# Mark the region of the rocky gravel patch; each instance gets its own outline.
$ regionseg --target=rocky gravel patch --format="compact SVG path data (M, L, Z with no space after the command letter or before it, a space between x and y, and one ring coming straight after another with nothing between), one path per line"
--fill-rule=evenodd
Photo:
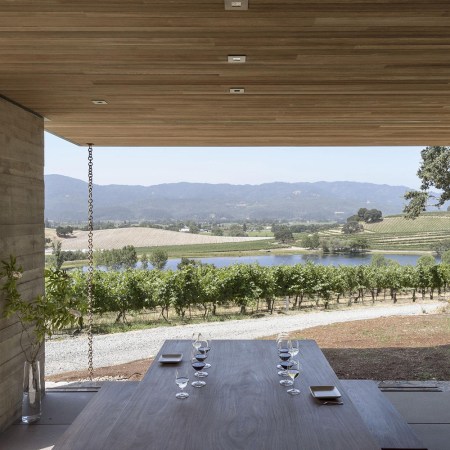
M164 326L143 330L105 335L94 336L94 367L105 367L153 357L156 355L164 341L168 339L191 339L194 332L200 332L211 335L212 339L254 339L277 334L281 331L295 331L328 324L358 320L364 320L386 316L405 315L415 315L435 312L445 306L448 302L420 302L422 303L395 305L378 304L373 306L355 306L338 310L305 312L270 315L258 318L218 322L209 322L190 325ZM81 370L87 366L87 351L88 345L86 336L77 336L60 339L53 339L46 342L46 375L53 375L65 372Z

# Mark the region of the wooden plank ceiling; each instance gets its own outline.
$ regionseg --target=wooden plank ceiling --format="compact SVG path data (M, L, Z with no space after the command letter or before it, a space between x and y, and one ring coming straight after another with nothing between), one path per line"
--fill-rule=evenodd
M225 11L223 0L0 0L0 94L47 118L46 130L82 145L88 142L110 146L178 146L353 145L448 145L450 141L450 1L442 0L250 0L248 11ZM246 64L229 64L227 55L247 55ZM245 94L229 94L230 88L245 88ZM94 105L91 100L106 100L108 105Z

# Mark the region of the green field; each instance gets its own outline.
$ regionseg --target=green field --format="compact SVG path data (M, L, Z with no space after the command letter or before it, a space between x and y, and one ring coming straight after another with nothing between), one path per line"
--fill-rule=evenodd
M421 251L430 250L431 246L439 242L450 238L450 212L434 212L432 213L425 213L413 220L409 219L405 219L402 215L391 216L385 217L383 221L371 224L364 224L364 231L363 235L367 238L371 249L388 250L398 250ZM319 233L323 236L334 237L343 236L339 229Z
M215 244L199 244L187 245L163 246L157 247L166 251L170 258L191 257L220 256L222 255L235 256L243 253L275 249L281 247L272 239L266 239L268 240L263 240L240 242L234 242ZM136 249L139 255L145 253L150 254L156 247L144 247Z

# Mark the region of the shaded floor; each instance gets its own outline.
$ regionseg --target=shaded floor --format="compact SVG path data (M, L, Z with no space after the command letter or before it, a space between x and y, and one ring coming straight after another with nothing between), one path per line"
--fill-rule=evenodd
M99 387L83 384L82 388L78 385L61 389L48 390L43 403L43 414L41 420L34 425L15 424L0 435L0 449L5 450L50 450L56 441L64 432L95 394ZM415 431L424 444L431 450L448 450L450 446L450 388L448 382L444 385L440 385L440 390L433 391L414 386L418 390L412 392L408 384L399 384L391 385L384 393Z

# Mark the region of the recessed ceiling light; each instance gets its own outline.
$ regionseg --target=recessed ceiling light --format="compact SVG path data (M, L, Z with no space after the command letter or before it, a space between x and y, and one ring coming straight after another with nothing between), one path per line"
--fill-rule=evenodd
M248 0L224 0L225 4L225 10L248 10Z
M108 104L107 101L103 100L92 100L92 103L96 105L104 105Z
M228 62L231 63L245 63L246 61L246 55L229 55L228 58Z
M229 92L232 94L243 94L245 93L245 89L243 88L230 88Z

